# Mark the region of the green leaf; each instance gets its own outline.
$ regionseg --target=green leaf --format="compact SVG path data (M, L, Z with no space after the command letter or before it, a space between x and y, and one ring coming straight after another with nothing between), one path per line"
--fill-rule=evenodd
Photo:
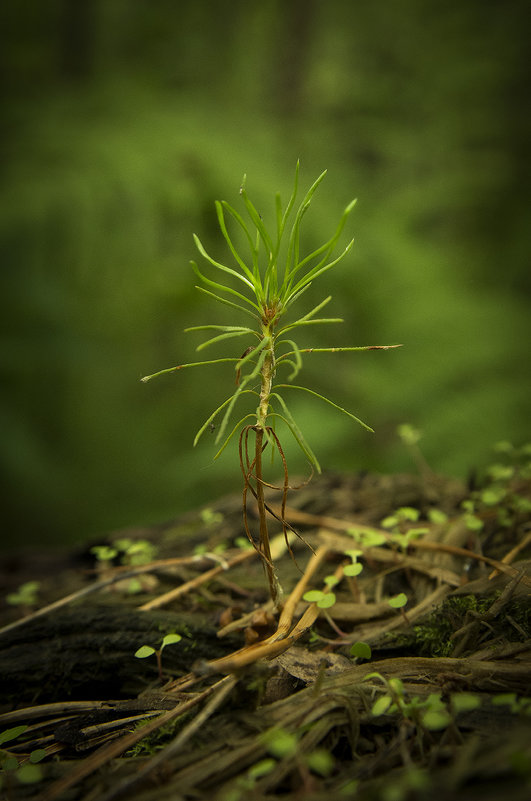
M476 694L465 692L461 692L459 693L453 693L451 696L452 707L456 713L470 711L476 709L481 706L481 699Z
M134 656L141 659L149 657L155 653L155 649L150 646L143 645L135 652Z
M261 737L262 741L266 746L269 753L278 758L283 758L293 756L297 750L297 736L284 729L279 727L265 732Z
M385 695L378 698L373 704L371 710L372 715L376 717L384 714L389 708L391 706L392 700L391 696Z
M407 520L412 522L416 522L419 518L421 512L417 509L412 507L400 507L397 511L397 513L402 520Z
M200 344L195 350L200 351L211 345L223 340L237 337L245 335L248 335L249 331L245 331L235 331L230 333L226 333L218 335Z
M42 769L37 765L29 763L26 763L19 768L16 775L18 781L24 784L35 784L42 780Z
M486 489L481 492L480 496L481 500L485 505L490 506L494 506L500 503L505 497L507 493L504 487L492 487Z
M402 699L404 695L404 688L402 680L396 677L392 677L394 678L389 679L388 684L389 688L397 695Z
M325 594L323 592L323 597L317 601L317 606L321 609L327 609L332 607L336 602L336 595L332 592Z
M358 423L367 430L374 433L374 430L350 412L336 404L324 396L308 388L290 384L280 384L275 388L288 388L295 389L306 392L324 401L336 409L342 412Z
M196 434L194 439L193 446L195 447L200 438L204 432L210 425L216 417L219 412L228 405L233 398L236 393L234 393L228 398L219 406L216 409L209 417L201 427ZM252 390L244 390L239 393L241 395L248 393L252 393Z
M238 362L240 359L233 357L224 357L215 359L179 365L161 370L153 374L140 378L141 382L145 383L161 375L171 373L186 368L220 363L225 362Z
M298 208L290 236L286 261L286 266L283 285L283 294L289 286L293 275L296 271L299 261L299 247L300 227L303 217L310 205L312 197L319 185L326 175L326 171L324 171L311 186Z
M317 602L322 599L323 595L324 595L322 591L318 590L310 590L303 594L303 600L308 601L306 602L312 603Z
M241 293L226 285L216 282L202 274L196 262L192 261L190 263L195 273L202 282L209 286L210 286L219 291L226 292L237 297L254 308L260 313L260 309L259 305Z
M311 320L315 315L319 311L326 305L329 303L333 296L328 296L310 311L298 320L279 330L277 336L282 336L285 332L298 325Z
M224 207L234 217L241 226L246 234L251 245L252 251L252 241L243 220L237 212L225 202L216 201L215 204L219 225L223 235L233 255L240 266L251 282L255 287L255 277L251 271L240 256L234 245L226 227L224 215Z
M182 639L181 635L174 633L170 633L165 635L162 641L161 652L166 646L174 644L179 643Z
M360 530L354 527L347 529L347 534L351 536L364 547L376 547L388 542L388 537L383 532L373 531L368 531Z
M216 443L222 440L236 401L243 392L247 384L254 380L260 372L266 356L266 349L267 341L265 345L261 343L256 349L243 359L238 360L240 365L244 363L249 358L258 353L259 355L256 365L252 371L241 379L238 388L232 396L227 407L224 415L221 421L219 431L216 437Z
M387 529L391 529L398 525L399 521L398 516L396 514L385 517L380 523L381 527Z
M435 508L428 510L428 518L430 522L437 525L441 525L447 522L448 516L442 510Z
M198 250L203 257L213 266L226 273L231 275L241 281L254 292L255 288L254 282L237 271L215 260L208 254L197 235L193 234L194 241Z
M371 647L365 642L358 641L351 646L350 651L351 656L367 660L371 659L372 653Z
M20 726L13 727L2 732L0 732L0 745L10 741L16 739L28 729L28 725L18 725Z
M305 285L321 275L335 266L349 253L352 248L354 243L354 239L352 239L340 255L335 259L322 267L313 269L309 272L293 287L293 291L297 292Z
M478 517L472 514L466 514L464 518L465 524L468 529L475 532L480 531L484 526L483 521Z
M196 284L195 289L213 298L224 305L234 308L250 316L257 321L258 316L253 312L249 309L233 302L214 293Z
M449 713L445 710L428 710L422 717L422 724L429 730L440 730L446 728L450 723L452 719Z
M271 416L277 416L285 422L300 448L310 463L316 470L319 474L321 471L320 465L313 451L306 441L302 433L296 423L290 411L281 395L276 392L272 392L270 396L276 398L282 406L285 416L275 413Z
M513 691L508 693L502 693L495 696L491 697L491 703L494 705L508 705L512 706L516 702L517 696Z
M288 377L289 381L293 380L298 373L302 367L302 359L300 351L297 344L292 340L288 339L283 340L275 344L289 343L293 348L292 354L293 354L295 358L295 363L291 360L281 357L277 358L277 367L279 363L283 363L293 365L293 370Z
M389 598L388 602L390 607L397 609L404 607L408 601L407 595L404 593L400 593L393 597Z
M329 575L325 577L324 582L327 586L331 588L335 586L339 583L339 579L334 575Z
M14 771L19 769L19 763L16 757L12 756L8 756L0 761L0 767L2 771Z
M249 413L238 420L232 430L226 438L221 446L214 456L214 460L217 460L223 452L236 432L240 431L243 423L247 420L250 419L256 420L256 414Z
M330 751L324 748L318 748L308 754L305 759L308 768L313 772L325 777L331 774L334 768L335 761L333 756Z
M246 176L244 176L240 190L240 194L242 197L248 213L260 236L264 244L268 254L272 254L274 249L270 238L260 216L260 215L248 197L245 187Z
M31 752L29 759L32 764L36 764L42 761L47 755L46 750L41 748L42 749L36 749Z
M345 565L343 569L344 574L349 577L355 577L359 575L363 569L363 564L356 562L354 563Z
M271 758L266 758L254 764L247 772L247 778L253 782L262 777L270 773L276 767L276 761ZM241 798L240 792L237 798Z

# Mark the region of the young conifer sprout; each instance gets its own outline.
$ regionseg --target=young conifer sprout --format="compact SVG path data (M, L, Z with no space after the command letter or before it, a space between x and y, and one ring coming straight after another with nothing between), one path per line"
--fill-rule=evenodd
M342 322L339 318L316 317L331 299L330 295L299 318L284 323L284 318L313 282L340 262L352 250L353 239L334 257L336 246L356 200L347 205L331 238L307 256L300 252L301 223L317 188L326 175L326 170L313 183L296 209L295 203L298 192L299 166L297 162L293 191L287 205L283 210L280 195L276 195L276 229L274 235L268 232L259 213L247 195L244 176L240 191L248 220L224 200L215 204L220 229L234 260L232 267L209 256L198 236L194 235L195 246L205 261L231 281L225 283L205 275L192 260L191 265L200 282L196 288L207 296L253 319L253 327L245 325L206 325L190 327L184 330L216 332L197 347L198 351L224 340L243 338L252 340L239 357L232 356L176 365L140 379L146 382L157 376L191 367L228 362L234 363L236 389L212 413L196 433L194 446L205 431L215 432L219 448L214 458L218 458L239 431L239 458L244 481L243 496L243 516L246 533L263 560L272 600L279 607L281 592L271 557L267 517L268 513L280 523L289 548L288 531L294 531L286 520L284 513L289 485L287 463L275 427L280 420L291 433L313 469L320 473L319 462L295 421L284 398L284 390L306 392L334 407L371 432L370 427L353 414L317 392L293 382L302 367L303 353L329 353L397 348L401 345L381 345L311 348L300 347L291 337L292 330L311 325ZM264 486L272 487L263 480L262 455L267 446L279 453L283 468L281 513L277 514L267 505L264 496ZM259 540L256 544L249 527L247 504L249 492L256 499L259 519ZM255 411L246 413L229 429L236 405L245 395L254 397ZM236 230L240 228L249 253L243 256L227 226L229 218ZM277 383L281 375L289 383ZM254 448L248 441L254 435Z

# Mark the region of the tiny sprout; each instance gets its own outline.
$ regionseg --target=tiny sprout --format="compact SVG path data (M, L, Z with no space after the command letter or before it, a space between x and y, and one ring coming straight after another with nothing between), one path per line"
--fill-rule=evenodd
M247 775L248 780L253 784L257 780L270 773L276 765L275 759L267 758L256 763L248 770Z
M216 512L209 508L204 508L206 509L201 510L200 515L202 522L206 525L210 527L220 523L223 521L223 514Z
M20 725L0 732L0 770L13 772L19 782L23 784L33 784L42 780L42 771L38 764L47 755L45 749L36 749L30 752L29 757L29 761L24 764L20 764L18 758L7 750L2 747L5 744L16 739L28 729L28 725Z
M484 526L483 522L480 518L475 515L469 514L465 514L463 518L466 526L470 531L477 532L481 530Z
M451 694L451 702L452 708L455 713L471 711L478 708L481 704L480 698L475 694L467 692L460 692Z
M426 711L422 714L421 721L422 725L427 729L431 731L437 731L446 728L450 723L452 718L439 694L431 694L426 701Z
M531 716L531 698L524 696L520 697L515 693L502 693L491 698L491 704L498 706L502 706L506 705L509 706L512 713L516 713L523 714L527 716Z
M397 433L400 439L408 446L413 446L417 445L422 436L421 432L412 425L410 424L402 424L397 427Z
M7 595L6 599L7 603L13 606L18 606L31 607L37 605L37 594L40 587L40 582L36 581L30 581L24 583L14 592Z
M147 645L143 645L138 648L134 655L136 658L143 659L148 657L154 654L156 656L159 676L159 677L162 682L162 665L161 660L162 652L166 646L178 643L182 639L181 635L174 633L170 633L165 635L162 641L160 648L156 649Z
M436 525L442 525L448 521L448 517L445 512L437 508L433 508L428 511L428 518L430 522Z
M333 592L325 593L319 590L309 590L303 595L303 599L310 603L316 603L320 609L327 609L332 607L336 601L336 597Z
M353 644L350 649L350 655L357 658L361 659L370 660L372 655L372 651L370 645L362 641L358 641Z
M324 748L318 748L311 752L305 757L305 761L310 771L324 777L329 776L334 768L335 761L333 756L330 751Z
M190 263L199 281L197 289L205 295L245 317L246 325L205 324L188 328L190 332L206 332L207 339L198 345L197 351L221 342L244 338L246 346L233 343L242 355L238 357L233 349L224 357L190 362L161 370L141 379L144 383L157 376L177 373L186 368L232 362L236 388L220 403L198 430L194 440L194 446L206 431L213 432L219 448L214 458L218 458L232 439L239 434L239 460L243 478L242 508L245 532L251 542L255 540L249 528L247 503L252 495L257 503L259 526L259 544L255 547L263 562L273 603L279 608L281 591L271 556L262 466L262 454L267 447L281 458L283 471L282 508L285 509L289 480L287 462L277 430L277 423L286 428L313 469L320 473L319 462L296 422L284 398L286 394L303 392L345 415L368 431L374 430L348 410L312 389L292 383L303 367L303 354L352 353L373 350L388 350L401 345L372 345L337 347L301 347L291 338L293 329L343 322L340 318L317 316L331 299L330 294L312 308L285 320L306 290L319 278L333 268L348 255L353 245L353 238L336 253L344 228L355 205L355 199L346 206L331 237L307 255L301 251L301 225L315 193L325 176L326 170L312 184L301 201L296 203L299 187L299 163L297 163L292 193L286 206L276 194L273 227L268 230L262 214L251 201L247 193L244 176L240 189L240 198L244 205L243 215L225 201L215 203L218 224L231 256L227 265L209 255L197 234L193 238L198 251L209 272L205 272L194 262ZM252 401L251 411L243 412L237 409L243 399ZM282 518L278 518L287 541L290 524ZM233 230L240 234L246 249L239 249Z
M147 540L132 540L128 538L122 538L115 541L115 545L123 554L120 561L125 565L138 566L151 562L155 557L158 550L157 546Z
M488 468L487 472L491 480L496 481L508 481L513 478L515 471L514 467L506 465L500 464L493 464Z
M353 537L355 541L365 548L379 546L386 543L388 540L386 536L383 532L373 531L366 531L357 529L353 527L347 530L347 534Z
M97 561L101 563L111 562L118 554L118 549L111 546L103 545L97 545L90 548L90 553L94 555Z
M480 501L487 506L495 506L499 504L507 496L507 492L504 487L497 486L499 487L490 487L484 490L480 494Z
M297 739L296 735L289 732L283 728L279 727L266 731L263 735L261 739L266 746L269 753L276 758L283 758L295 755L297 748Z

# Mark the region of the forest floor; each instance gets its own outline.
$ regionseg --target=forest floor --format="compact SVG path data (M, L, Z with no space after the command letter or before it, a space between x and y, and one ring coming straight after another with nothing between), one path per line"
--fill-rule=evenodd
M90 547L58 553L11 554L0 557L2 627L0 631L0 795L8 801L27 799L87 801L165 801L275 799L390 801L417 799L468 801L527 800L531 794L531 470L523 459L494 466L478 487L433 475L323 475L290 494L285 516L305 541L290 535L294 561L272 519L272 549L285 599L280 613L270 606L261 560L244 535L240 496L230 496L162 525L112 533L95 553ZM268 490L268 504L278 512L274 490ZM149 646L147 657L134 656L141 646ZM17 591L30 580L39 585Z

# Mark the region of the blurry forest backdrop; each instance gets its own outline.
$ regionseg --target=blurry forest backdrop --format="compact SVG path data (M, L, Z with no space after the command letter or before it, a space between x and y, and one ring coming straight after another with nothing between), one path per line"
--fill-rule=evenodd
M357 237L352 254L300 301L302 311L332 293L327 315L345 317L345 324L303 330L298 343L334 345L404 342L401 351L306 356L301 382L328 395L376 428L373 436L315 398L291 394L293 411L325 469L390 471L415 468L395 430L407 422L423 431L422 450L432 469L461 476L489 459L492 445L501 439L521 444L530 436L528 185L525 176L528 124L526 3L515 0L292 0L201 2L197 0L8 0L0 13L0 63L4 101L2 123L3 187L0 223L2 246L2 355L1 446L5 489L2 510L3 546L99 540L109 528L160 521L241 486L235 444L213 465L214 442L208 435L192 450L193 433L233 388L233 366L199 368L140 384L141 375L194 359L200 335L183 333L184 327L205 322L235 322L232 314L194 290L192 232L198 233L213 256L228 255L217 226L213 200L223 198L239 208L238 188L245 172L249 194L268 222L272 220L276 190L287 200L297 158L301 159L301 190L305 190L325 167L329 171L307 216L303 242L312 250L329 236L345 204L359 198L344 235ZM306 465L284 437L294 473L304 474Z

